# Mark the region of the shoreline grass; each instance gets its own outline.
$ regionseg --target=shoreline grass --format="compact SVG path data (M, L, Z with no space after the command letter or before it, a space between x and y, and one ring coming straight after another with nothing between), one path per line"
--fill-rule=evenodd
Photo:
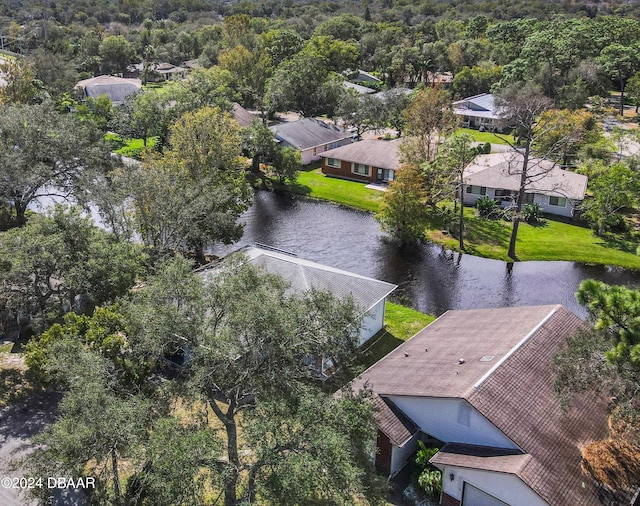
M300 172L298 176L297 183L291 190L295 193L309 196L313 198L335 202L350 207L371 212L378 212L382 201L383 192L366 188L363 183L328 177L322 174L318 168L313 170Z
M536 226L520 223L516 250L519 261L573 261L589 264L612 265L640 271L640 256L634 253L640 241L640 234L610 234L604 237L597 237L591 229L576 223L568 223L560 218L547 216L543 225ZM382 203L383 192L369 189L362 183L324 176L318 168L301 172L295 185L288 187L292 193L337 203L352 208L375 213L379 211ZM465 253L496 260L513 261L507 256L508 244L512 226L510 222L478 218L475 208L467 207L465 211L465 224L467 231L465 235ZM433 221L427 231L427 239L458 252L458 239L443 233L441 224Z

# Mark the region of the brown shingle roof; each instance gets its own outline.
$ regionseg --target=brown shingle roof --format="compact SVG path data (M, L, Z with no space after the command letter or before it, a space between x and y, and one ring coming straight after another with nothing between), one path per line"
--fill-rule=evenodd
M236 120L240 125L242 127L247 127L251 125L256 116L253 115L239 104L234 102L233 105L233 115Z
M443 446L440 451L429 461L434 464L456 466L500 472L516 474L531 460L531 456L520 451L516 450L483 446L457 443L448 443Z
M573 400L570 411L563 413L553 387L555 378L550 366L565 336L574 332L583 324L579 318L562 306L547 322L491 375L468 397L469 402L522 449L533 457L530 461L517 475L551 505L581 504L599 504L594 490L580 469L582 447L591 441L605 437L608 433L606 401L594 395L584 395Z
M349 162L366 164L370 166L395 170L399 167L400 163L399 149L400 145L400 141L387 141L370 139L349 144L321 153L320 156L324 158L334 158Z
M376 410L374 416L378 427L389 439L393 445L399 446L404 443L419 430L419 427L389 399L374 395L373 398L373 404Z
M449 311L393 351L354 380L354 388L358 389L366 382L379 395L400 395L453 398L466 396L477 382L487 373L546 317L561 306L536 306L456 311ZM464 360L463 364L458 363L460 359Z
M580 471L581 449L587 443L604 437L608 434L606 402L601 398L586 394L573 398L570 411L563 413L553 388L554 376L551 366L552 358L564 341L565 336L574 332L584 324L579 318L560 305L448 312L366 371L352 383L356 391L366 383L378 395L405 395L421 397L443 397L464 398L478 411L520 448L528 458L507 456L486 460L472 452L468 454L447 452L433 458L437 463L502 471L509 462L515 466L509 470L551 505L579 504L584 505L599 504L594 487Z

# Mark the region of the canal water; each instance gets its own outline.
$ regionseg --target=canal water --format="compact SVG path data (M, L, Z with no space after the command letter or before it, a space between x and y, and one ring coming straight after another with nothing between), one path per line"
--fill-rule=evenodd
M573 262L519 262L514 264L450 252L437 245L425 244L406 250L386 241L375 220L371 214L348 209L328 203L310 200L299 200L266 192L257 192L253 205L241 219L245 224L244 236L240 242L229 246L217 246L212 253L225 254L245 245L261 243L293 253L303 258L396 284L398 288L392 299L427 313L439 315L450 309L459 309L552 304L560 303L585 319L587 313L575 300L574 295L582 279L593 278L612 284L624 284L631 287L640 287L640 273L613 267L585 265Z

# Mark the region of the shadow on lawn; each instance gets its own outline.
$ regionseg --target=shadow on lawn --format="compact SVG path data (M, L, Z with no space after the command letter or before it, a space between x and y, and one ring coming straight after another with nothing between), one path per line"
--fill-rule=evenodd
M602 246L619 250L625 252L635 254L639 244L640 244L640 239L637 235L605 233L604 235L598 237Z
M480 218L472 218L466 220L466 226L467 230L465 238L471 243L484 243L501 247L507 247L510 235L510 224L500 220L495 220Z
M388 354L405 341L395 336L387 330L383 328L378 334L370 340L374 343L362 350L362 355L358 362L362 366L366 369Z
M309 196L312 190L310 187L300 183L296 181L296 182L292 183L288 183L285 187L285 191L293 194L305 196Z

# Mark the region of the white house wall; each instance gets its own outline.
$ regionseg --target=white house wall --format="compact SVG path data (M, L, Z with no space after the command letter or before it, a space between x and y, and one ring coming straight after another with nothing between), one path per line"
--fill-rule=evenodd
M551 206L549 203L549 195L534 194L534 203L538 203L541 207L542 211L546 213L572 218L574 213L574 208L570 200L567 199L565 207L555 206ZM486 195L482 195L471 193L464 193L464 205L474 206L479 198L486 196L492 199L495 199L495 188L486 187ZM507 201L503 201L502 207L507 207L510 203Z
M307 165L313 161L314 159L312 152L314 150L310 149L305 150L301 151L301 164L303 165ZM318 160L319 157L314 158Z
M377 332L381 330L383 326L385 313L385 303L386 299L383 299L369 310L367 315L363 319L360 332L359 345L361 345L374 336Z
M466 482L508 504L512 506L548 506L548 504L518 477L512 474L448 466L442 466L442 474L443 492L456 499L462 501L464 483ZM450 480L450 474L454 474L454 481Z
M390 468L390 477L392 477L400 471L404 466L411 455L417 450L418 446L419 433L415 433L403 446L392 446L392 454Z
M490 422L469 404L464 400L452 398L428 398L388 395L389 399L420 427L423 432L444 442L454 442L503 448L518 449L518 447ZM462 408L468 415L468 425L459 421L459 415Z

